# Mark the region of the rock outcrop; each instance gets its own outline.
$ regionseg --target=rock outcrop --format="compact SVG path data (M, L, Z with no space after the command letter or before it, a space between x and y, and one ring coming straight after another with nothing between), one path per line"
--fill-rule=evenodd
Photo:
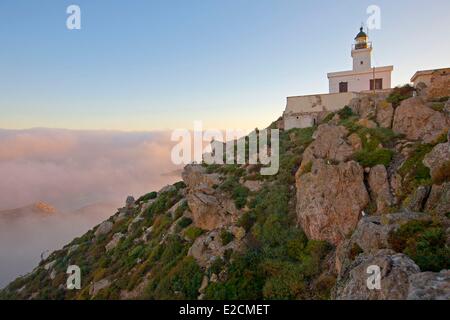
M103 235L108 234L111 230L113 226L113 223L109 221L104 221L104 222L100 224L95 232L95 236L98 237L102 236Z
M107 279L102 279L102 280L95 282L92 283L89 290L89 294L93 296L97 295L98 294L100 290L108 288L111 284L111 282Z
M385 128L391 128L394 114L394 109L391 103L389 103L385 101L382 101L377 104L376 113L376 120L380 127Z
M336 245L345 239L345 237L353 231L357 224L362 210L369 203L369 197L364 184L364 176L362 167L354 161L343 163L336 165L328 165L324 160L313 160L311 172L298 175L296 180L297 194L297 206L296 210L299 223L310 239L325 240Z
M219 258L223 258L225 254L228 250L235 251L239 252L244 250L246 246L244 240L243 242L243 237L242 230L236 231L239 236L234 236L233 240L225 245L223 245L220 236L220 230L213 230L197 238L189 250L188 255L194 257L199 265L203 267L209 267L215 260Z
M356 229L350 238L338 246L336 254L336 270L339 273L355 259L357 254L372 254L382 249L391 249L388 240L391 233L397 230L403 225L413 220L428 220L432 218L425 214L406 211L392 214L386 214L382 216L366 216L361 218ZM355 252L355 249L359 249L360 251Z
M187 186L188 190L186 197L188 205L192 213L192 218L196 226L205 230L213 230L230 224L237 221L239 213L232 199L215 188L221 183L220 175L216 174L207 174L205 169L200 165L187 165L182 174L184 180Z
M361 255L347 268L339 279L337 285L336 298L340 300L403 300L407 298L409 293L409 282L410 276L415 274L420 273L420 269L410 258L403 254L396 253L391 250L381 250L373 255ZM380 285L379 289L368 286L369 276L368 271L372 265L380 267Z
M393 124L393 130L398 133L403 134L410 140L420 140L427 143L433 142L444 133L448 131L450 125L450 121L447 116L426 106L426 105L421 97L413 97L403 101L400 106L396 109Z
M368 181L372 198L375 200L377 207L377 213L381 214L387 212L388 208L395 204L395 200L390 191L390 185L388 180L388 176L386 168L382 165L377 165L371 169L369 174Z
M409 292L407 298L409 300L443 300L450 301L450 270L443 270L439 273L427 272L419 273L411 275L409 279Z
M450 143L442 143L435 146L431 152L426 155L422 163L429 168L431 176L434 181L441 181L450 176Z
M336 287L336 299L341 300L450 300L450 270L443 270L440 272L420 272L420 268L409 258L405 255L401 253L396 253L391 250L381 250L373 254L363 254L357 257L355 261L345 270L339 278ZM380 273L378 289L367 284L375 284L375 276L371 268L372 266L379 267Z
M327 160L340 162L349 160L357 147L358 149L357 143L353 140L356 146L353 146L346 141L346 138L349 132L345 127L326 124L324 124L319 126L313 137L314 140L304 152L302 164L300 169L303 170L309 163L315 159L327 159Z
M370 118L375 115L376 111L376 109L374 103L370 97L366 95L362 95L361 97L355 98L350 101L349 106L355 114L359 115L362 118Z
M418 211L422 211L425 205L427 200L430 193L431 187L427 186L419 186L410 196L407 202L406 200L404 204L407 209L418 212Z
M444 215L450 212L450 182L447 182L440 185L433 185L425 206L425 211L428 212L439 215Z
M120 241L124 236L125 235L121 233L118 233L114 234L111 240L105 247L106 251L110 251L116 247L119 243Z

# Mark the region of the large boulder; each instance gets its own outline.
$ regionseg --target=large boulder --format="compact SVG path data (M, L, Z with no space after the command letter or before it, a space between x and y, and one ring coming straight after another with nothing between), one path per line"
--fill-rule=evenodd
M201 267L208 268L217 258L223 258L225 253L229 250L240 252L242 252L246 247L245 243L242 238L235 237L234 240L223 246L220 235L220 231L218 228L217 230L213 230L198 237L194 242L188 251L188 255L193 257Z
M419 273L411 275L409 279L409 292L407 298L409 300L450 300L450 270L443 270L439 273L427 272Z
M221 192L215 187L221 183L221 177L217 174L208 174L205 168L200 165L187 165L182 174L183 180L185 181L188 190L186 196L187 203L192 213L192 218L195 225L200 228L206 230L213 230L228 225L237 221L239 212L236 207L234 201L227 195Z
M219 174L208 174L205 167L201 165L196 164L186 165L182 173L183 180L188 187L193 188L197 188L200 186L208 187L210 188L221 183L221 178Z
M450 116L450 99L448 99L444 106L443 111L445 114Z
M380 127L385 128L391 128L394 114L394 109L391 103L389 103L385 101L382 101L377 104L376 113L376 120Z
M376 128L377 128L377 123L371 120L366 118L363 118L357 121L357 125L363 127L371 129Z
M411 211L416 211L414 212L422 211L429 196L431 190L431 186L420 186L415 190L413 191L403 203L404 207Z
M313 136L314 140L303 153L303 158L301 166L302 171L313 159L324 159L341 162L342 161L348 161L355 151L354 147L350 144L345 139L349 132L345 127L327 124L323 124L318 127Z
M194 192L196 191L188 193L187 197L188 205L192 213L192 218L195 225L200 228L206 230L212 230L237 222L238 216L238 211L234 203L231 199L225 198L225 195L210 195L200 192Z
M353 231L357 224L362 211L369 201L369 197L364 184L364 175L362 167L357 163L353 161L332 165L327 164L325 160L318 159L313 161L310 173L297 174L296 178L297 196L297 205L296 210L299 223L310 239L325 240L337 245L346 238L345 237Z
M111 282L107 279L103 279L101 280L96 282L92 282L90 287L89 290L89 294L92 296L94 296L102 290L108 288L111 284Z
M413 97L403 101L400 106L396 109L393 124L393 130L398 133L403 134L410 140L420 140L427 143L433 142L444 133L447 132L450 126L450 120L445 114L434 110L426 106L426 105L421 97Z
M386 214L382 216L366 216L361 218L351 238L339 245L336 252L336 269L338 274L356 258L356 255L364 253L369 254L379 251L381 249L391 249L388 239L391 233L396 231L401 226L413 220L427 220L432 218L428 215L414 212L405 211L391 214Z
M126 208L132 208L135 204L135 200L133 196L128 196L126 200Z
M113 227L113 223L109 221L104 221L104 222L100 224L94 234L95 234L96 237L98 237L109 233Z
M339 300L403 300L407 298L409 293L409 279L411 275L420 273L420 269L410 258L403 254L397 254L391 250L381 250L373 255L369 254L359 255L351 265L349 265L339 278L336 287L336 298ZM380 268L380 288L370 289L368 285L370 275L369 271L371 266L376 266Z
M106 251L110 251L114 249L119 243L120 241L124 236L125 235L121 233L118 233L114 234L111 240L105 247Z
M444 215L450 212L450 182L439 185L433 185L425 206L425 211L428 212L440 215Z
M368 181L369 186L372 198L375 200L377 207L377 213L381 214L387 212L388 208L395 204L395 200L390 191L390 184L389 184L387 171L384 165L377 165L371 169L369 174Z
M374 102L370 97L366 95L362 95L362 96L355 98L354 98L350 101L349 106L355 114L357 114L362 118L370 118L374 116L376 112L376 110Z
M450 177L450 143L442 143L435 146L431 152L426 155L422 163L429 168L431 176L434 181L438 181L440 182Z

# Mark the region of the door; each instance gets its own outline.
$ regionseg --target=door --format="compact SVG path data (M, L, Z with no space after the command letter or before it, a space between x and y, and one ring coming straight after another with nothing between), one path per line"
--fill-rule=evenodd
M339 85L339 91L340 93L344 92L348 92L348 82L340 82Z
M381 78L379 79L375 79L375 90L382 90L383 88L383 79ZM374 80L372 80L374 79L370 80L370 90L374 90Z

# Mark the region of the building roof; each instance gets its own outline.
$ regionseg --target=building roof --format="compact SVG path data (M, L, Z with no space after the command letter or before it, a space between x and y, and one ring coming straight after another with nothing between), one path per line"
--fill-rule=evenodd
M347 76L351 76L367 74L373 74L374 68L369 68L371 69L355 71L353 70L343 71L333 72L327 73L327 77L329 78ZM385 72L387 71L391 72L394 70L394 66L390 65L391 66L386 66L376 67L375 69L375 73Z
M363 37L367 38L368 37L366 33L363 31L363 27L361 27L360 30L360 32L356 35L355 40L359 38Z
M430 75L435 72L437 71L450 70L450 68L441 68L439 69L435 69L425 70L417 71L413 76L410 81L413 82L415 81L417 77L425 75Z

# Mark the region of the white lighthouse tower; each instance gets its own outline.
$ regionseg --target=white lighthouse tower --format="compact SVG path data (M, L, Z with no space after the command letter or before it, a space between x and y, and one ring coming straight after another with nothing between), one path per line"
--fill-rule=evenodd
M393 70L393 66L374 67L371 60L373 47L366 33L361 26L360 31L356 36L354 44L352 45L351 56L353 60L353 69L349 71L345 71L328 73L329 85L329 93L350 92L360 92L372 90L379 90L391 88L391 74Z
M353 71L366 71L371 68L371 64L372 44L368 40L367 33L363 32L363 28L360 28L360 32L357 35L355 39L355 43L352 48L351 55L353 59Z

